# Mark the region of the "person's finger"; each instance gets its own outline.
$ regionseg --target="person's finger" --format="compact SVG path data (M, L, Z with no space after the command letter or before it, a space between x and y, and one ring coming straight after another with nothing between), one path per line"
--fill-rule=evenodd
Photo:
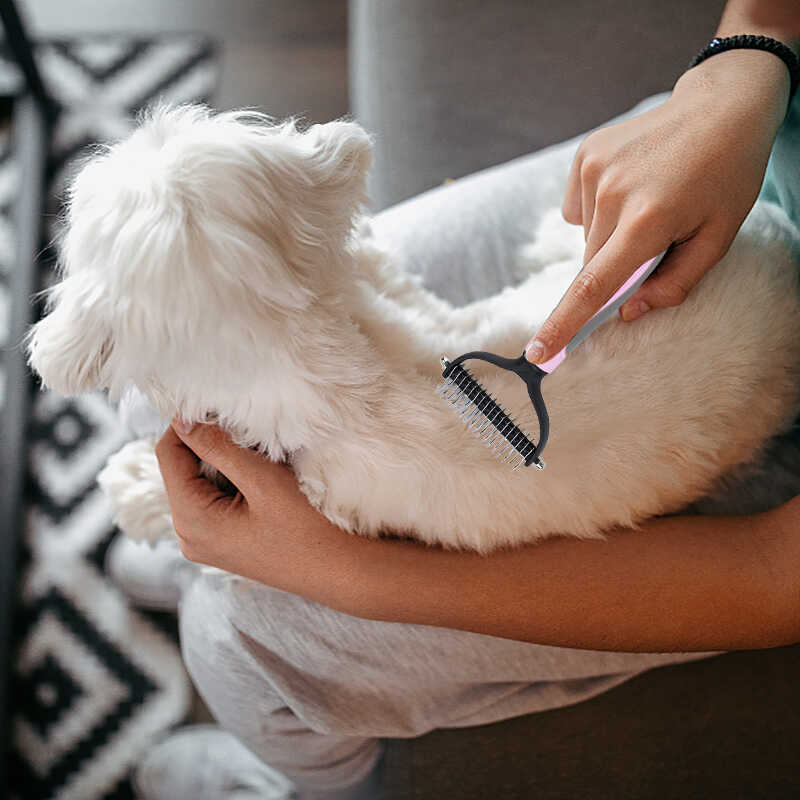
M197 424L186 431L181 425L179 420L173 421L172 428L181 441L200 459L214 467L233 483L246 498L255 488L255 482L259 467L263 467L265 457L253 450L237 446L231 439L229 435L216 425L204 424Z
M607 206L597 205L595 209L591 227L586 242L583 261L584 265L588 264L606 243L616 228L620 210Z
M681 304L700 280L722 257L726 249L712 232L703 231L690 239L673 247L661 263L658 269L620 309L620 313L624 321L633 321L651 309L677 306Z
M588 154L582 161L580 170L581 186L581 222L584 228L584 239L588 241L595 211L597 186L601 175L602 167L598 159Z
M654 231L645 218L641 217L635 222L624 227L620 224L593 258L578 275L572 283L558 305L531 340L525 350L527 359L534 363L543 363L557 354L589 319L602 307L639 266L665 249L669 244Z
M581 151L579 150L576 154L573 160L568 177L564 198L562 205L562 215L566 222L577 225L581 223L581 182L580 175Z
M163 480L166 488L175 525L179 532L186 521L205 515L218 506L221 499L232 500L200 474L198 458L179 437L173 428L169 427L157 444L155 450Z

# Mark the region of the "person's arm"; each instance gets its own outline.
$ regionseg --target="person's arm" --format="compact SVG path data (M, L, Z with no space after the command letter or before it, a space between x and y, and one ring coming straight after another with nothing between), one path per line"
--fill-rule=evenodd
M681 76L667 102L649 112L593 132L581 143L572 166L562 208L565 220L583 226L586 239L583 268L559 304L525 349L529 360L540 363L555 355L641 264L672 246L657 270L619 310L624 321L633 321L651 309L680 305L700 279L724 255L758 196L775 136L785 116L790 83L788 69L778 57L765 51L736 49L710 57ZM800 38L800 4L795 0L729 0L716 35L757 34L770 36L796 48Z
M752 34L770 36L796 48L800 41L800 3L796 0L728 0L715 35L722 37L744 34Z
M366 575L375 582L363 589L355 582L348 594L331 597L339 610L376 619L428 624L544 644L597 650L656 652L722 650L770 647L800 640L800 572L781 560L787 534L780 514L764 514L749 516L691 516L651 519L638 531L618 530L608 533L606 541L583 541L563 537L485 558L474 554L428 551L407 543L367 544L350 554L356 561L352 574L360 580ZM790 522L800 527L800 514L795 506Z
M254 452L235 447L217 427L199 426L188 434L168 430L156 449L184 555L190 558L308 598L352 616L395 622L425 624L550 645L618 651L698 651L771 647L800 640L800 498L772 512L749 516L670 517L650 520L637 531L613 531L604 542L560 538L487 556L442 550L403 540L369 540L344 533L308 504L289 468L268 462ZM199 475L196 454L222 471L243 493L235 499L227 498Z

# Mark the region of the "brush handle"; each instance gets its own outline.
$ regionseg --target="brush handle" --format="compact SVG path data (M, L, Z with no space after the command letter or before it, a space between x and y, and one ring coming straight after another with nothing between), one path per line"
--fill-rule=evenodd
M589 319L561 351L548 360L537 365L545 373L552 373L563 361L568 353L573 350L601 325L613 316L622 304L632 296L661 262L667 251L665 251L641 265L622 285L602 307L598 312Z

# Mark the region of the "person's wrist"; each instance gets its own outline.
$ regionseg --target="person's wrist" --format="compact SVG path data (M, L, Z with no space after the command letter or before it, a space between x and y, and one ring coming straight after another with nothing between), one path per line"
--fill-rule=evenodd
M732 142L739 141L750 152L759 152L766 159L787 112L790 83L789 72L781 60L768 52L741 49L728 51L715 55L683 74L677 82L668 103L686 115L689 124L695 119L699 130L713 130L714 134Z
M675 85L673 94L682 97L703 97L712 104L737 106L744 110L752 108L762 113L772 113L780 124L787 110L790 85L790 76L786 65L772 53L754 49L732 49L712 56L682 74Z
M350 613L364 603L372 588L369 579L371 556L369 546L376 543L364 537L343 530L309 505L307 513L298 515L298 519L287 525L282 536L277 538L275 552L270 554L271 570L280 565L280 584L271 584L281 589L346 613Z

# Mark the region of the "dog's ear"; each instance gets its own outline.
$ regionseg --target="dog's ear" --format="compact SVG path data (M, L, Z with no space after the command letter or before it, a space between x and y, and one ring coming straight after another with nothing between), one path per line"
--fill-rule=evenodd
M319 189L330 191L344 205L348 206L348 210L352 215L366 200L367 177L372 163L372 140L365 130L355 122L339 120L312 126L307 133L314 143L313 165L315 181Z
M65 395L74 395L104 386L103 372L111 351L110 326L106 315L101 308L104 303L97 290L93 291L87 275L79 274L68 277L50 291L47 315L30 329L26 341L29 364L42 379L45 386Z

